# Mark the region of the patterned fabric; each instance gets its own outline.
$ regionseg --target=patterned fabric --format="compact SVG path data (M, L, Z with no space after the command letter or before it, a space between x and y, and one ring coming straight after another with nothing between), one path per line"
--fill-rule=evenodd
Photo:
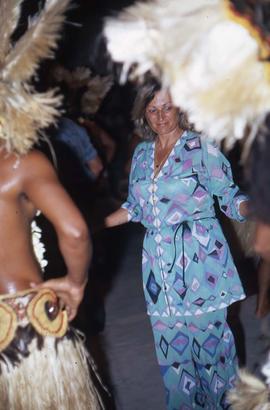
M226 399L226 392L234 386L237 365L235 348L233 336L226 321L226 309L197 316L170 319L151 317L152 326L154 335L156 351L161 374L163 378L166 391L167 410L180 410L203 409L208 410L229 409Z
M154 173L154 142L142 142L135 150L131 169L128 200L121 206L128 210L130 220L142 223L147 229L144 241L142 267L143 265L143 282L148 314L162 317L198 315L224 308L232 303L245 297L243 289L227 243L215 214L214 205L215 195L221 210L229 217L240 221L244 220L239 213L239 204L246 199L233 182L230 164L216 146L201 139L197 133L186 131L176 143L162 169L155 178Z

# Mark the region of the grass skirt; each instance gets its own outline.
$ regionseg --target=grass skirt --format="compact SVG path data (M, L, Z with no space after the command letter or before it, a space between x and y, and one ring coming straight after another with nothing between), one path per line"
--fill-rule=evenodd
M95 410L103 408L100 397L90 376L91 359L85 347L82 335L75 329L69 328L65 311L59 310L57 296L50 290L35 291L31 290L13 295L3 295L0 298L0 410Z
M269 387L262 381L257 377L242 369L239 373L238 383L237 381L235 388L231 390L228 394L228 401L232 406L232 410L270 410L270 394Z

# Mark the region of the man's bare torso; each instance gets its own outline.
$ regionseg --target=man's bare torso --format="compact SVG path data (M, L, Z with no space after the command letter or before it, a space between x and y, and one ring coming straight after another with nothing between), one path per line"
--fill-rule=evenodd
M31 172L25 165L25 159L20 159L13 155L7 155L3 149L0 153L0 293L10 293L29 288L31 282L41 282L40 269L33 252L31 230L31 222L36 213L36 209L29 199L24 191L24 181L27 176L27 172Z

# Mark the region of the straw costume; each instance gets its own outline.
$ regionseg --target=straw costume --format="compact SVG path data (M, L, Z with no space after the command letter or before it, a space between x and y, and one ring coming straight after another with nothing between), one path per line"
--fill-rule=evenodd
M44 289L40 291L28 290L11 295L0 295L0 395L1 399L0 410L29 410L48 409L52 410L95 409L101 408L97 393L89 377L88 366L90 359L83 345L82 337L78 331L69 327L66 312L60 309L58 300L54 292L48 289Z
M48 289L38 290L32 289L14 294L0 295L0 410L11 410L89 410L102 408L101 400L89 375L89 366L92 362L84 346L82 334L68 326L67 312L60 307L60 302L54 292ZM42 58L52 57L60 35L59 31L64 21L64 14L70 0L47 0L42 11L29 20L28 28L15 44L11 42L11 37L18 24L22 0L0 0L0 141L8 153L16 154L19 162L21 156L28 153L41 136L39 130L54 122L58 115L61 98L52 90L42 93L36 91L31 82ZM47 265L43 257L44 248L40 242L40 231L34 222L32 230L35 253L41 264L41 269Z
M63 66L57 65L53 70L52 76L55 83L58 84L64 84L67 93L67 97L70 101L71 105L77 104L80 112L86 116L91 116L96 114L103 100L113 85L113 79L111 75L103 76L97 74L93 74L89 67L84 66L80 66L73 70L69 70ZM79 102L77 100L79 94Z

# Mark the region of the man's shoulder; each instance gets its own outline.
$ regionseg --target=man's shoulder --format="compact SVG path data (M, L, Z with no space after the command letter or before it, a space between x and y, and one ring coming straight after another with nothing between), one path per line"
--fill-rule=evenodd
M9 169L14 175L16 172L21 173L26 166L32 166L36 165L37 166L48 161L46 157L42 152L37 149L33 149L26 153L27 154L20 155L2 150L0 154L0 167L7 172ZM3 170L2 173L3 175Z
M21 161L26 163L30 161L47 162L48 160L46 156L41 150L37 149L33 149L26 153L25 155L21 156Z
M37 149L33 149L26 154L22 156L18 159L18 172L22 177L29 174L29 172L33 175L41 175L45 173L51 172L55 172L52 170L54 170L53 166L49 160L46 155L39 150Z

